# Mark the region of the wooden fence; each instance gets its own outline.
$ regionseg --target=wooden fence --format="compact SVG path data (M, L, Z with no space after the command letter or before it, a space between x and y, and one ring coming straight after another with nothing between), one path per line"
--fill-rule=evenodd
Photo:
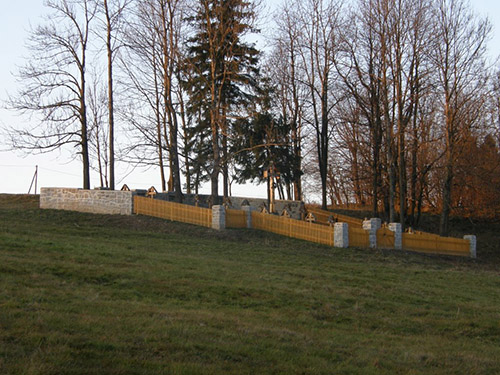
M462 256L470 256L470 245L468 240L448 237L442 237L432 234L419 232L421 233L403 233L402 240L403 249L408 250L427 253Z
M369 236L369 232L360 228L355 226L349 225L348 229L349 243L349 247L355 247L368 248L370 245Z
M233 209L226 209L226 227L231 228L247 228L247 214L245 211Z
M147 215L170 220L208 227L212 227L212 210L210 209L198 207L182 204L142 197L136 196L134 198L134 213Z
M422 232L416 232L411 234L407 233L402 233L402 246L404 250L428 253L463 256L470 256L470 245L468 240L448 237L441 237L438 235ZM321 224L328 224L328 220L331 215L337 222L345 222L349 224L349 246L358 247L369 247L369 233L361 229L363 220L354 218L329 211L322 210L316 207L307 205L307 210L315 215L317 222ZM395 234L386 227L382 227L377 232L377 248L393 249L395 241Z
M313 213L316 219L317 223L325 225L329 225L328 221L331 216L336 222L343 222L349 224L349 226L353 226L361 228L362 226L363 220L344 215L338 214L330 211L326 211L316 207L307 205L306 207L307 211Z
M318 243L333 246L334 242L334 231L333 227L316 224L278 216L256 212L252 212L252 226L253 228L271 232L290 237Z
M309 212L313 212L318 223L313 223L257 212L251 212L252 222L252 228L263 230L290 237L332 246L334 245L334 228L328 224L328 219L331 214L340 222L345 222L349 224L348 234L350 247L360 247L365 248L370 247L369 232L362 229L362 220L332 213L315 208L308 208ZM197 207L171 202L136 196L134 196L134 213L146 215L208 227L212 226L212 209ZM470 245L468 240L448 237L442 237L432 234L420 232L402 234L402 246L404 250L428 253L462 256L470 256ZM247 212L240 210L226 209L226 228L247 228ZM382 227L377 232L377 248L394 249L395 234L386 227Z

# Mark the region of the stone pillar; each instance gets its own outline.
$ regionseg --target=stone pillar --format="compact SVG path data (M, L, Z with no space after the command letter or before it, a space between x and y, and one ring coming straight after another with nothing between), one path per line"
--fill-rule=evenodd
M465 235L463 238L466 240L468 240L470 245L470 257L473 258L477 258L476 249L477 240L475 235Z
M347 223L343 223L339 222L334 224L334 246L337 247L342 248L346 248L349 246L348 225Z
M250 206L241 206L242 210L245 212L246 216L247 228L252 228L252 217L251 213L252 211L252 207Z
M397 251L402 249L402 227L401 223L389 223L389 227L388 227L390 231L394 232L394 247Z
M218 230L223 230L226 228L225 213L225 207L222 205L215 205L213 206L212 207L212 228Z
M376 248L377 246L377 230L381 228L381 219L379 218L371 218L371 219L363 221L363 229L367 231L369 231L369 236L370 248Z

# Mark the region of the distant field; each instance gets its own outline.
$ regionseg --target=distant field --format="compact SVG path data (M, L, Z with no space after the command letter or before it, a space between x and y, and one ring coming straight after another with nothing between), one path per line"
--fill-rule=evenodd
M496 263L386 251L330 248L255 231L229 230L222 232L150 218L96 215L38 209L36 197L0 195L0 374L500 374L500 274Z

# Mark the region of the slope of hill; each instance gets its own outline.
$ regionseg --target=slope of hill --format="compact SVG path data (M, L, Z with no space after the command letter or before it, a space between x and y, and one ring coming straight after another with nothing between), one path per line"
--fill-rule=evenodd
M17 196L0 196L0 374L308 374L388 374L401 373L424 374L481 374L500 373L500 279L496 265L471 260L386 251L329 248L256 231L230 230L222 232L149 218L86 214L38 209L36 199Z

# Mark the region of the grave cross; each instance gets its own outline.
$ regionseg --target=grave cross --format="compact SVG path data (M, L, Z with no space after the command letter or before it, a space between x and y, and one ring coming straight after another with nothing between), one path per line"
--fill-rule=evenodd
M315 215L311 212L310 211L307 215L305 220L310 223L314 223L316 220L316 219Z
M147 190L146 196L151 198L155 198L154 197L157 193L156 187L152 186Z

